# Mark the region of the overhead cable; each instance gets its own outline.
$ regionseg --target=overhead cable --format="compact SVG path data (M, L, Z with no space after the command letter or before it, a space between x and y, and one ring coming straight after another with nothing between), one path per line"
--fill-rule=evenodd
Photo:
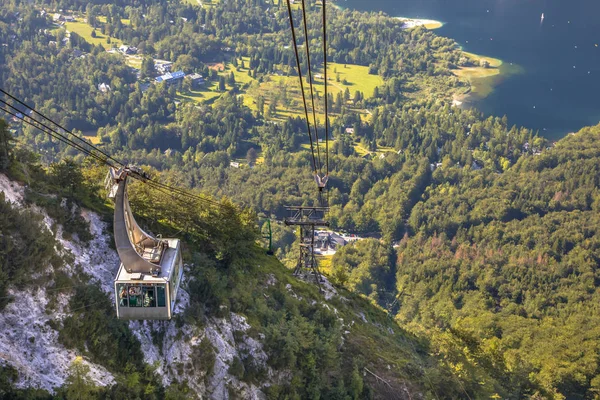
M303 22L305 42L305 46L307 58L308 72L310 91L311 100L312 104L313 124L314 132L317 145L317 156L319 172L321 172L322 168L320 153L319 139L318 134L318 126L316 118L316 114L314 98L313 85L313 77L311 63L309 42L308 35L305 0L302 0L302 6Z
M286 0L291 31L292 33L293 44L298 72L300 85L302 96L307 128L309 136L310 141L310 145L312 156L313 170L316 175L317 171L317 166L312 135L310 127L310 123L308 113L308 109L304 89L304 85L302 77L302 73L301 69L299 53L298 52L296 36L294 27L293 16L291 8L290 0ZM306 45L308 46L308 42Z
M124 166L123 162L118 161L108 154L95 146L92 145L72 132L35 109L9 93L4 90L0 87L0 93L2 93L23 106L50 122L70 135L73 136L85 145L90 147L115 163L120 166Z
M328 107L328 89L327 66L327 34L326 11L326 0L322 0L322 12L323 34L323 47L324 69L324 77L325 111L325 140L326 148L325 152L326 160L326 175L330 174L329 173L329 162L328 158L329 152L328 146L329 132Z
M111 167L116 168L115 163L118 166L125 166L125 164L115 159L92 144L88 143L73 133L67 130L54 121L0 88L0 92L5 94L18 103L29 109L33 113L39 115L51 123L83 142L87 147L74 141L43 122L30 116L1 98L0 103L15 111L14 112L0 106L0 110L27 124L72 147L78 150L87 156L94 158L101 163ZM182 189L161 183L161 182L144 177L138 174L131 174L136 178L158 190L180 201L176 194L201 202L220 207L224 206L220 203L191 193ZM101 153L104 157L97 154L95 152ZM108 160L114 161L114 164Z

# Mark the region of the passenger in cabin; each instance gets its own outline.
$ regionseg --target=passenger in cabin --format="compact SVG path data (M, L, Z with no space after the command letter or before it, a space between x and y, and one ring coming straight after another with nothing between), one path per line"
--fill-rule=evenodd
M125 286L123 285L119 295L120 299L120 306L127 306L127 290Z
M144 307L155 307L155 300L152 292L146 292L144 295Z
M142 305L140 297L141 293L141 289L140 287L130 286L129 291L129 306L132 307L138 307Z

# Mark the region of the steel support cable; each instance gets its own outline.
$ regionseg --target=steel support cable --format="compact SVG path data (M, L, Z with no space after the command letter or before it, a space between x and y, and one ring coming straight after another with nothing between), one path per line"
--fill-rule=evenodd
M305 95L299 56L295 32L291 7L290 0L286 0L292 36L295 55L299 78L304 108L311 149L313 165L313 169L315 174L317 173L317 167L316 162L312 135L310 127L310 123L309 119L308 112Z
M324 68L324 83L325 105L325 140L326 148L325 152L326 164L326 175L330 174L329 173L329 163L328 156L329 152L328 147L329 132L328 117L328 91L327 68L327 41L326 8L326 0L322 0L322 12L323 34L323 46Z
M134 172L133 177L139 180L143 183L149 184L151 186L158 188L164 189L177 194L187 197L191 199L196 200L203 202L208 203L221 207L224 205L217 201L211 200L207 198L191 193L189 191L165 184L158 181L140 175Z
M307 57L310 92L312 106L313 122L313 126L315 135L317 151L317 157L318 163L319 173L322 173L322 164L320 155L320 151L318 131L318 125L316 119L316 114L314 98L313 83L313 76L312 72L310 55L308 34L306 13L306 9L305 0L302 0L302 6L303 22L305 42L306 53Z
M18 119L35 128L64 143L77 149L86 155L91 157L99 161L104 164L111 166L106 160L100 157L67 138L56 131L50 128L47 130L27 120L23 117L20 117L15 113L0 106L0 110ZM37 121L34 119L35 123Z
M151 187L157 190L170 195L172 197L178 200L183 200L175 196L175 194L186 197L190 199L209 204L219 207L224 207L223 204L216 201L205 198L201 196L195 195L184 190L167 185L154 180L145 179L147 180L141 179L142 183L148 184ZM163 192L167 190L169 192Z
M43 114L39 112L22 101L4 90L0 87L0 93L2 93L23 106L50 122L70 135L74 136L76 138L81 142L90 147L115 163L121 166L125 166L125 164L115 159L107 153L103 151L95 146L89 143L72 132Z

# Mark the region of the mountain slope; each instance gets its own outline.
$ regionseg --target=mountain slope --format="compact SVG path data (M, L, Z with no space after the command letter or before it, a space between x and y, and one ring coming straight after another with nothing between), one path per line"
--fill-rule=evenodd
M502 174L452 168L436 170L433 176L434 183L413 211L410 222L416 234L401 241L398 250L397 288L400 293L411 294L401 298L397 320L419 331L424 331L449 354L467 356L462 368L467 371L470 363L483 365L511 391L514 398L537 393L552 398L595 398L600 388L600 363L597 355L600 343L598 302L600 298L598 265L600 261L599 219L600 201L600 126L586 128L557 142L555 146L536 155L523 157L512 167Z
M396 398L451 397L462 390L460 382L439 360L429 355L427 341L406 333L380 310L361 297L329 286L323 295L313 284L299 281L273 257L269 257L252 243L238 241L239 253L225 251L231 246L215 242L227 239L228 227L215 228L216 238L199 239L192 234L185 251L186 272L175 316L171 322L126 322L115 320L112 296L112 280L118 266L117 254L111 247L109 213L87 211L76 198L92 188L82 189L68 201L63 192L52 193L52 173L37 167L21 165L10 170L29 169L29 184L25 189L0 175L2 190L13 203L0 199L9 216L31 215L41 232L51 236L55 252L26 279L11 282L7 288L11 302L5 306L0 324L2 343L2 376L0 394L7 398L31 395L31 387L62 395L72 389L75 357L80 354L89 370L87 391L100 398L121 398L124 393L145 398L189 398L194 396L213 398ZM58 209L85 222L67 230L58 221L63 215ZM21 227L1 225L2 234L15 236ZM143 204L144 190L132 187L136 202ZM84 172L91 177L96 168L88 166ZM25 349L23 356L15 357L17 349ZM40 200L44 207L30 203L32 199ZM21 265L25 270L34 266Z

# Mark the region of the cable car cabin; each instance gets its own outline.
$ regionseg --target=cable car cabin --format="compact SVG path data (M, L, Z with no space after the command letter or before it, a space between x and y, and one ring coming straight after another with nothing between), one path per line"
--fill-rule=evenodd
M115 282L115 290L117 317L123 319L145 320L150 319L167 320L171 319L183 270L180 252L180 244L178 239L163 239L169 244L163 251L160 263L161 268L160 273L155 275L136 272L128 272L125 265L121 263Z
M127 194L127 179L130 173L144 178L143 171L133 167L126 167L119 170L111 169L107 178L107 186L109 190L109 197L114 199L115 203L114 226L114 236L117 249L121 262L117 275L114 282L117 317L121 319L138 320L167 320L171 319L177 297L177 293L183 272L180 243L179 239L170 239L156 238L143 231L136 222L131 211Z

